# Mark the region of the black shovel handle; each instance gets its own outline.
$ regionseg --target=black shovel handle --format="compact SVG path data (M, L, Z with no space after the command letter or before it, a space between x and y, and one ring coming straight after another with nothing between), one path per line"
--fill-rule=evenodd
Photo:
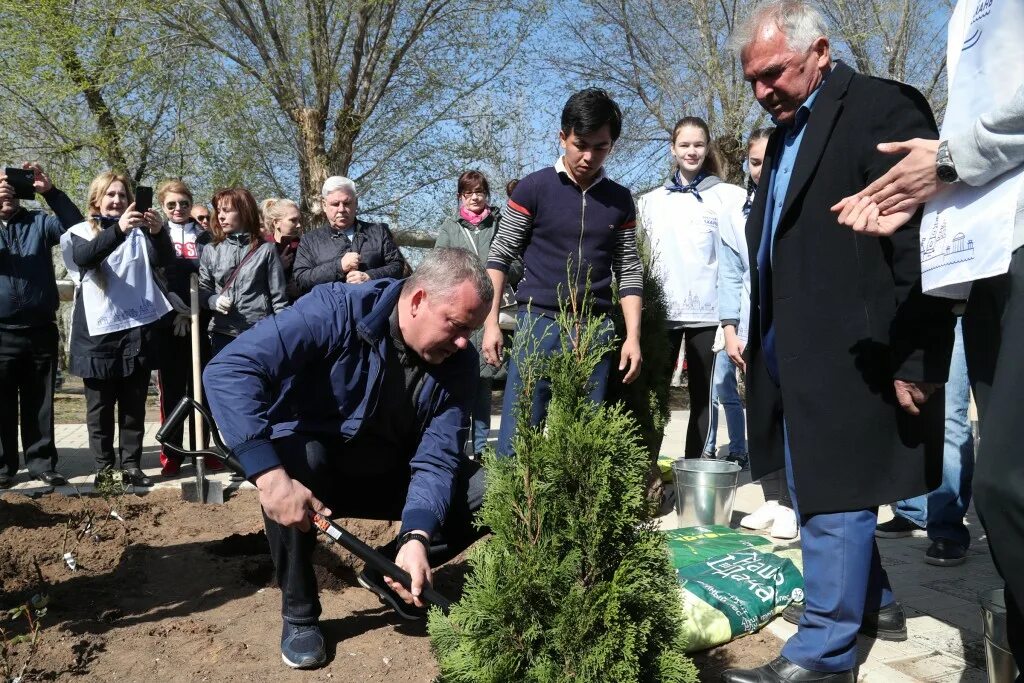
M229 448L224 445L215 424L205 408L186 395L179 402L157 432L155 438L163 446L187 455L213 456L234 472L244 476L244 468ZM412 581L410 575L382 554L322 514L310 509L309 514L312 524L332 540L362 560L367 566L400 583L406 590L411 591ZM203 450L190 451L176 445L165 443L167 432L180 424L193 409L200 412L209 426L214 448ZM422 598L438 607L447 615L451 606L451 602L427 583L422 589Z

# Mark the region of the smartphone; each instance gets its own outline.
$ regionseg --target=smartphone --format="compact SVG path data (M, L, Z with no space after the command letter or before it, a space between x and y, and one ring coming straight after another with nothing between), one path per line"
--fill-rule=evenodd
M34 171L30 169L13 168L9 167L4 170L7 181L14 189L18 199L31 200L35 198L34 179Z
M139 212L144 213L152 208L153 198L153 191L152 187L146 186L137 186L135 190L135 210Z

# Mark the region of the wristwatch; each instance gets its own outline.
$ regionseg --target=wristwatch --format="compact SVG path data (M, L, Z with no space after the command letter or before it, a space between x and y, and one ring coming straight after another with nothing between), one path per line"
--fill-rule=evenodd
M939 143L936 155L936 174L939 180L944 183L951 184L959 181L959 177L948 148L948 141L944 140Z
M420 533L414 532L406 532L399 537L396 547L396 552L402 548L406 544L412 541L417 541L422 544L429 554L430 546L430 541Z

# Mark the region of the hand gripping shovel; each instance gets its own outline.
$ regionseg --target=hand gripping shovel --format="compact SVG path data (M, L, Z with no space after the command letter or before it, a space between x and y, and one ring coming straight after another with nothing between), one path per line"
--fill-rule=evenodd
M198 402L185 396L178 404L156 434L155 439L165 447L199 459L207 456L216 458L232 471L244 476L244 469L231 450L222 442L218 431L210 416ZM311 509L308 513L313 526L354 555L364 561L367 566L398 582L407 590L411 590L411 576L386 557L328 518ZM207 422L214 447L190 452L172 444L165 443L166 432L185 420L191 410L197 411ZM425 585L420 598L442 609L443 614L448 614L452 603L431 586Z
M201 447L194 452L195 480L181 483L181 496L184 501L217 504L224 504L223 483L216 481L208 481L206 477L205 450L206 446L203 425L203 411L198 408L195 412L194 430ZM192 377L193 399L197 406L202 406L202 388L200 346L199 295L198 276L193 274L190 281L191 337L192 359Z

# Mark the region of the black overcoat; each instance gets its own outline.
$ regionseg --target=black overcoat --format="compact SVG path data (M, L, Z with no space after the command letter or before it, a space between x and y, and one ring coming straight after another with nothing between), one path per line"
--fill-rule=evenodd
M937 137L935 124L927 101L913 87L862 75L840 62L835 65L815 101L794 166L775 239L768 310L762 310L757 254L765 219L768 177L761 183L746 225L751 267L752 297L749 343L746 349L749 444L754 478L784 466L782 415L788 430L798 506L802 515L863 509L925 493L940 484L943 443L944 394L939 390L914 418L898 407L893 386L893 378L944 383L948 374L954 320L950 302L922 295L920 285L919 214L890 238L859 235L840 225L829 207L883 175L899 158L877 152L878 142ZM779 384L768 375L761 346L762 331L768 318L774 320ZM769 139L764 169L772 169L781 130Z

